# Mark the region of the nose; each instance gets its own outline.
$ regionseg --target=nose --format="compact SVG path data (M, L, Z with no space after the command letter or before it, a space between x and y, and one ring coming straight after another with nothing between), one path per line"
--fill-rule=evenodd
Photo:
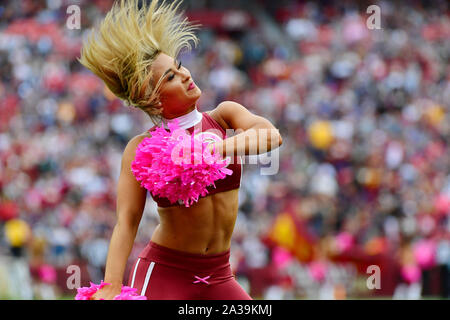
M186 69L184 67L181 73L183 81L184 82L185 82L191 79L190 72Z
M190 79L191 78L189 73L188 72L184 72L183 75L183 82L189 81Z

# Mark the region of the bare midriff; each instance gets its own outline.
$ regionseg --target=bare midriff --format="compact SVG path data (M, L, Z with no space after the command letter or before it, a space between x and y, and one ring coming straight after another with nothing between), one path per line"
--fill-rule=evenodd
M209 254L222 253L230 248L231 239L238 211L238 197L239 189L236 189L218 193L202 198L196 203L189 207L180 206L166 207L158 207L158 211L160 219L160 223L156 228L152 236L151 240L157 244L177 250L192 253Z

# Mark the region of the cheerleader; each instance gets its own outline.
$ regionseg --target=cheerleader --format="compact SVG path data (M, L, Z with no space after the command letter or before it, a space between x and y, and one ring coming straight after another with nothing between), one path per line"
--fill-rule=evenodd
M238 211L238 194L241 183L242 167L241 156L267 152L281 146L282 140L279 131L266 119L250 112L243 106L233 101L224 101L209 112L199 112L197 102L201 95L201 91L194 81L189 70L183 66L177 55L184 49L189 50L199 42L194 32L197 26L191 24L177 11L181 2L175 1L170 4L154 0L148 5L144 0L139 7L138 0L115 2L97 30L84 42L79 62L102 79L108 88L128 105L141 109L152 120L154 127L130 140L124 149L117 191L117 221L110 241L104 281L111 284L103 287L94 295L94 299L113 299L121 290L125 269L135 238L145 205L147 192L136 179L130 168L136 154L136 149L142 140L151 136L151 131L157 126L166 125L177 119L179 126L192 134L196 127L202 132L210 132L219 139L209 145L218 149L223 157L229 156L230 162L228 167L233 173L208 188L209 193L187 208L182 202L171 203L168 199L151 195L158 205L160 223L155 229L147 246L139 255L131 270L127 284L149 299L197 300L204 299L237 300L251 299L234 278L229 263L231 239ZM231 137L226 136L227 129L241 132ZM263 139L261 132L265 132Z

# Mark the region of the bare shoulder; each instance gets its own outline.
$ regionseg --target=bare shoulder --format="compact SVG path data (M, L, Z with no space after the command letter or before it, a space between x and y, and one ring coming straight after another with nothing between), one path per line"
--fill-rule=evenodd
M212 111L224 122L226 127L235 130L239 129L246 130L254 126L259 126L272 127L271 123L266 119L253 113L245 107L239 103L232 101L223 101Z
M135 136L129 140L128 144L139 144L144 138L149 137L147 138L151 137L151 136L150 132L146 131L147 132L144 132Z
M124 150L123 155L125 157L132 157L134 158L135 153L138 146L142 141L144 139L147 137L151 137L151 135L149 132L145 132L135 136L129 140Z
M221 103L212 110L204 112L206 113L212 118L220 124L225 130L231 128L227 122L222 115L225 110L223 109L227 108L227 102L229 102L230 101L226 101Z
M146 131L142 133L141 134L136 136L136 137L140 137L144 138L147 137L151 137L151 133L148 131Z

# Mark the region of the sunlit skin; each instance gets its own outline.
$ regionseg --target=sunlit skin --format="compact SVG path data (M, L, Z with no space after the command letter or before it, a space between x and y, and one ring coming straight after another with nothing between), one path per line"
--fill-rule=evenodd
M237 214L238 189L229 191L202 198L191 207L177 206L165 208L157 207L160 218L160 223L153 234L152 241L163 246L183 251L197 253L218 253L227 250L230 245L230 240ZM164 118L170 119L184 115L194 110L195 105L201 94L201 90L196 86L188 91L189 85L194 82L189 71L176 60L163 53L158 56L153 65L154 81L164 76L160 93L160 100L162 107L162 114Z
M231 239L238 211L238 188L200 198L198 202L187 208L183 206L176 206L164 208L158 207L160 223L154 231L151 240L159 245L181 251L200 254L212 254L224 252L230 248ZM124 150L117 192L117 222L112 235L108 255L105 274L105 282L113 284L97 292L94 298L111 299L120 292L127 260L131 251L146 202L147 190L140 186L130 170L136 148L143 139L150 136L147 131L131 139ZM157 82L160 77L164 77L160 93L160 101L159 105L162 109L162 117L169 119L181 116L193 111L202 92L198 87L188 90L189 86L193 81L190 72L175 59L161 52L152 66L153 74L153 83ZM207 113L225 129L243 130L243 132L231 138L224 140L220 146L227 152L240 149L248 154L249 150L256 150L255 146L259 143L257 137L246 136L245 130L252 129L263 129L276 130L274 126L266 119L253 114L240 104L226 100ZM272 146L281 146L281 136L277 133L276 137L264 142L268 145L268 152Z
M201 95L201 91L195 84L193 89L188 90L190 84L193 84L194 82L188 69L183 66L180 60L175 59L163 53L162 53L157 56L152 66L153 76L152 80L155 85L162 76L162 83L161 83L159 107L162 107L162 116L167 119L172 119L181 116L194 110L197 101Z

